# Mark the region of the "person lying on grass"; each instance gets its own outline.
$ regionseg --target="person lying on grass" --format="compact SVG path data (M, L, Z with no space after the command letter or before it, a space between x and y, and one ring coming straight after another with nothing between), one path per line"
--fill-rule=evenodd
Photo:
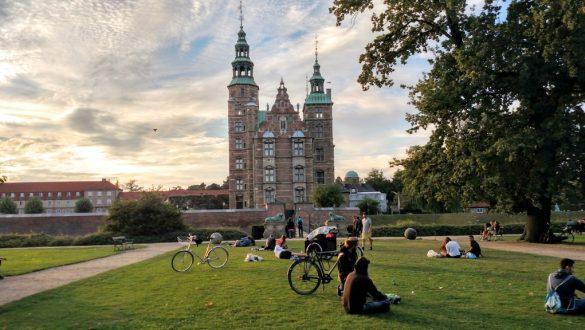
M298 256L299 254L292 253L292 252L288 250L288 248L286 244L286 238L283 234L278 240L277 238L276 243L274 250L275 256L280 259L290 259L294 256Z

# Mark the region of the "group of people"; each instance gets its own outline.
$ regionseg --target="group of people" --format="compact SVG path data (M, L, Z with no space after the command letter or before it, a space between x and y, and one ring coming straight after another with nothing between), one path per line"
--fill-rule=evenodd
M501 226L499 222L495 220L492 220L484 224L484 228L481 234L482 234L482 240L491 240L492 237L496 237L500 231L501 230Z
M441 244L439 254L441 257L454 258L464 258L475 259L482 256L480 244L475 240L473 235L469 235L468 238L469 238L470 248L468 251L462 250L460 244L455 240L453 240L449 237L445 237Z
M365 250L366 240L370 245L370 250L374 249L373 248L373 241L371 233L372 233L372 221L370 217L364 211L361 220L359 216L353 216L353 222L348 231L356 238L361 237L362 239L362 246Z
M294 222L293 219L289 217L285 226L285 230L288 238L294 238L295 236L295 231L298 231L298 237L301 238L303 237L303 228L304 220L302 216L298 216ZM295 230L295 226L296 224L296 228Z

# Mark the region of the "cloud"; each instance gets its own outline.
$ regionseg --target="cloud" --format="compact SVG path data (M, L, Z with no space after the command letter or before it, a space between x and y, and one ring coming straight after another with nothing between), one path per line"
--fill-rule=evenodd
M168 2L151 0L137 2L113 0L47 1L0 1L0 147L0 166L10 180L69 180L118 178L121 182L136 178L142 185L185 186L203 181L221 183L228 174L227 115L227 85L232 77L231 64L235 55L234 48L240 24L238 2L228 0L206 1L177 0ZM364 177L371 168L386 168L389 159L404 152L406 143L420 143L425 137L410 138L398 135L408 127L403 114L412 111L406 92L397 88L371 89L364 93L356 80L361 69L357 59L373 36L368 15L358 16L353 23L335 27L335 18L328 13L329 1L302 0L291 2L266 0L244 2L244 27L255 67L255 79L260 88L259 102L261 110L274 101L280 78L283 77L293 104L303 103L306 93L306 78L311 76L315 59L315 35L319 41L318 48L321 71L333 93L337 177L352 168ZM414 83L428 64L420 59L398 69L394 77L397 83Z

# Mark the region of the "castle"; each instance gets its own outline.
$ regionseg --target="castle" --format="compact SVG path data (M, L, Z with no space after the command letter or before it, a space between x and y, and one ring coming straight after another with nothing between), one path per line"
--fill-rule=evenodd
M296 109L291 103L284 83L281 79L272 107L262 112L259 108L259 87L254 80L254 64L250 58L250 48L241 22L235 49L235 58L232 64L232 79L228 86L229 178L229 207L233 209L254 208L261 208L271 203L283 203L286 209L294 209L296 203L307 203L316 185L334 183L334 155L332 111L333 107L330 89L324 90L324 79L321 75L317 49L310 84L310 91L306 96L302 109L302 118L298 104Z

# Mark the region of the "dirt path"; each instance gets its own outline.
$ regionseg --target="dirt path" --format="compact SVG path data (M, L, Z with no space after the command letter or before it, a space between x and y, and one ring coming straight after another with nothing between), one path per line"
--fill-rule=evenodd
M43 291L55 288L86 278L114 269L152 258L156 256L175 249L178 247L177 243L156 243L154 244L147 244L145 248L130 250L111 256L80 263L58 267L17 276L9 276L0 281L0 305L6 304Z
M7 277L0 281L0 306L40 292L58 287L111 270L148 259L177 248L177 243L156 243L148 244L145 248L126 251L123 253L103 258L66 266L59 267L17 276ZM576 260L585 260L585 247L581 246L560 245L547 245L505 241L483 241L479 243L483 249L492 249L509 251L562 258L570 258ZM441 236L434 236L430 237L422 237L423 240L436 240L438 249L439 242L445 238ZM463 244L467 244L467 236L450 236ZM374 238L378 239L405 239L403 238Z

